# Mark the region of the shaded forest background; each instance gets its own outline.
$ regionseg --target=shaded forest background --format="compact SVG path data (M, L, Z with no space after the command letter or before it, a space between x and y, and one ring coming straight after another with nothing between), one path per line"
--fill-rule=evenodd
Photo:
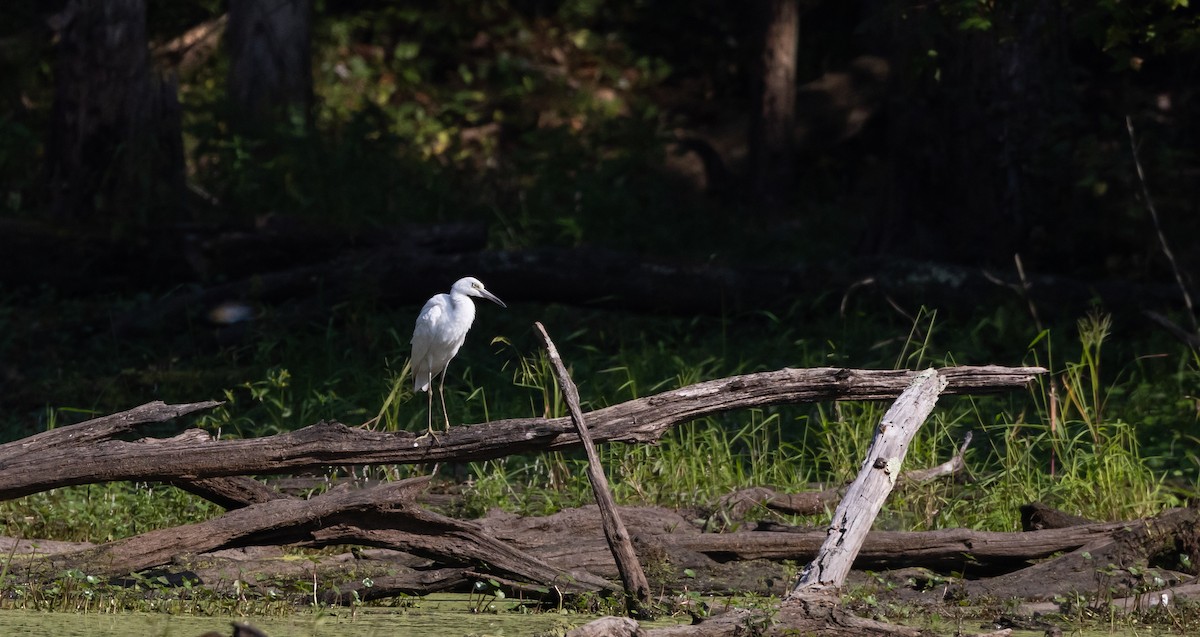
M632 278L641 259L755 268L909 260L1012 271L1016 254L1030 273L1171 288L1165 311L1181 307L1135 171L1127 122L1133 122L1151 194L1187 285L1198 261L1200 20L1187 0L952 2L772 0L743 3L623 0L511 0L412 2L73 0L8 2L0 10L0 277L10 323L42 327L5 340L4 401L23 411L43 405L50 379L29 390L34 347L58 344L65 318L45 315L46 297L147 300L325 260L347 249L385 242L403 245L428 224L468 223L467 249L524 251L549 248L615 250ZM271 242L211 245L232 231L273 235ZM410 304L446 287L450 279L424 282ZM616 286L590 291L595 298L621 293Z
M607 244L650 254L679 253L736 260L754 257L786 262L813 257L882 254L1007 267L1016 252L1036 271L1163 280L1166 274L1135 180L1124 118L1132 116L1166 231L1186 236L1196 231L1196 84L1200 25L1186 1L1118 2L760 2L744 6L725 3L553 1L383 3L233 2L227 23L194 31L227 11L224 2L123 1L100 13L89 3L6 3L3 31L2 173L6 218L47 219L114 236L185 224L244 222L270 213L354 224L480 219L489 222L494 246ZM786 55L763 60L762 41L773 20L799 26L793 46L794 114L758 108ZM95 134L77 158L68 157L71 107L128 109L110 131ZM98 31L106 20L123 28L145 27L97 59ZM756 160L753 129L773 126L768 160ZM1193 241L1178 241L1181 260L1194 263ZM78 187L72 169L95 172ZM271 17L283 11L303 16L291 23ZM126 89L167 95L123 97Z

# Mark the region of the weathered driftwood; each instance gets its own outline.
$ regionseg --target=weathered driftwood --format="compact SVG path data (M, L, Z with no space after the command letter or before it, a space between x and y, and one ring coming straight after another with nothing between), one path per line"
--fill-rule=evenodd
M725 615L703 621L697 625L645 631L650 635L673 636L741 635L751 626L750 632L771 635L815 631L829 635L919 635L918 630L856 617L842 609L836 597L827 593L841 586L878 512L900 475L908 444L933 408L947 382L932 368L919 373L886 413L878 428L858 476L837 508L827 535L816 555L802 571L800 579L780 604L777 614L771 615L760 611L736 609Z
M574 591L611 589L607 581L583 572L557 568L487 535L478 525L429 512L412 503L416 492L430 480L425 476L363 489L335 489L310 499L281 498L241 508L204 522L154 531L73 552L48 556L30 564L30 568L51 574L78 567L92 574L114 576L167 564L183 556L236 547L264 544L291 544L321 546L350 543L394 549L438 559L442 563L470 566L485 564L497 573Z
M284 498L286 496L268 485L248 477L240 476L230 476L228 477L206 478L194 480L179 479L170 481L171 485L211 501L228 510L239 508L253 504Z
M975 573L992 573L1016 570L1032 561L1102 541L1110 541L1114 533L1142 523L1141 521L1108 523L1021 533L1013 533L952 529L918 532L890 531L870 531L855 561L858 568L876 570L917 566L944 571L960 571L966 568ZM828 533L824 531L790 532L752 532L660 537L664 546L728 559L807 560L812 558Z
M956 591L1005 598L1041 599L1094 589L1098 570L1112 571L1105 546L1129 537L1143 527L1156 529L1155 540L1129 544L1120 564L1137 566L1143 570L1142 580L1122 572L1116 595L1138 583L1141 591L1154 579L1147 555L1195 537L1196 511L1176 510L1154 519L1021 533L976 532L962 529L928 532L873 532L868 535L854 568L882 573L896 571L894 586L876 593L882 598L938 602L946 585L930 588L920 583L939 574L942 581L954 583L951 573L967 572L973 579L950 587ZM509 595L553 600L580 590L522 577L502 575L500 569L470 569L462 557L438 555L439 545L402 532L389 539L375 530L359 532L404 550L367 548L324 557L317 563L286 560L278 547L254 546L195 555L172 555L170 568L194 573L204 585L220 593L236 594L233 581L268 586L280 580L319 578L321 600L339 603L401 595L425 595L448 590L465 590L473 580L496 580ZM788 578L787 562L808 562L826 535L822 531L703 533L688 518L672 510L650 507L621 507L621 511L642 562L656 572L652 584L656 590L705 590L715 594L752 592L763 595L783 595ZM604 540L595 506L564 510L548 517L521 517L497 511L475 523L484 536L560 569L586 572L612 580L620 577ZM78 552L89 544L0 539L0 553L26 555ZM1166 571L1159 570L1171 588L1162 592L1170 597L1195 595ZM1064 561L1035 571L1022 571L1056 554ZM318 546L316 538L308 536L301 545ZM1159 564L1173 556L1156 554L1154 561ZM1090 560L1081 557L1080 547L1089 547ZM339 529L339 537L351 537L352 529ZM424 558L408 553L422 547ZM984 592L977 587L995 583ZM1013 577L994 578L1012 572Z
M0 499L10 499L56 487L116 480L178 481L251 474L270 474L348 464L395 464L490 459L517 453L566 449L580 444L569 418L504 420L453 428L433 441L408 432L386 433L326 421L292 432L262 438L216 441L195 430L172 439L115 440L111 436L128 432L139 423L168 420L172 409L184 414L216 405L209 402L170 406L156 403L104 418L68 426L0 446ZM841 368L781 369L708 381L589 412L584 417L594 441L644 443L657 441L672 425L723 412L770 405L839 400L877 400L898 397L915 373L903 370L857 370ZM1045 369L990 366L942 368L939 373L948 380L947 394L974 394L1007 391L1024 387Z
M797 584L784 601L792 602L809 593L841 588L876 517L899 478L909 444L935 405L947 382L933 369L927 369L915 377L912 383L887 411L878 427L860 471L835 511L828 535L814 558L803 570Z
M360 490L340 489L305 501L287 497L258 482L233 473L264 473L334 464L357 464L489 457L529 449L555 449L579 443L565 419L508 421L453 429L434 447L422 445L409 434L383 434L327 422L298 432L254 441L214 441L205 433L192 429L172 438L124 442L111 436L130 433L138 422L152 422L213 405L174 406L154 405L90 423L66 427L32 439L32 445L0 445L0 488L34 489L31 484L7 483L19 469L39 460L44 471L70 456L81 457L76 441L86 442L94 473L101 466L100 479L164 479L235 509L220 518L199 524L154 532L65 555L41 558L40 565L53 572L79 565L96 574L119 574L164 564L183 556L224 548L262 544L317 546L352 544L383 547L430 558L434 568L378 580L379 590L422 592L460 584L478 575L468 569L487 564L487 576L533 583L560 593L612 589L610 583L573 565L527 550L485 524L462 522L428 512L412 503L413 481ZM910 372L829 370L784 370L703 383L579 416L588 423L588 431L604 440L654 441L673 423L723 411L756 405L821 400L882 398L899 393L913 376ZM944 371L959 392L1000 391L1021 386L1042 370L1035 368L952 368ZM638 551L661 551L665 544L637 536ZM859 619L834 613L834 620L864 631ZM353 588L342 587L325 596L342 600ZM690 556L703 552L678 548ZM141 458L141 468L128 466ZM374 592L356 591L360 598Z
M1152 518L1125 523L1123 527L1056 558L1040 562L1015 572L993 577L962 582L962 591L970 597L996 597L1000 595L1030 599L1046 598L1062 594L1064 589L1078 591L1096 591L1101 579L1108 578L1103 591L1114 596L1131 595L1148 584L1143 578L1151 564L1167 565L1180 563L1180 553L1187 554L1193 564L1200 558L1200 511L1193 509L1172 509ZM1021 535L1063 533L1101 525L1088 525L1026 533ZM1140 570L1144 575L1134 575L1131 571Z
M1015 571L1052 555L1110 541L1118 534L1146 522L1137 520L1015 533L953 529L919 532L893 531L870 531L855 561L855 568L874 570L922 567L945 573L999 574ZM657 561L670 564L677 572L689 567L700 575L720 563L757 560L805 563L812 560L827 535L825 530L743 531L732 533L704 533L679 512L655 507L620 507L620 512L632 535L640 541L653 544L659 552ZM549 516L523 518L497 511L478 521L488 534L553 564L570 565L607 577L616 577L617 571L603 541L595 507L564 510ZM750 583L744 590L779 593L778 589L768 592ZM687 583L680 572L678 584Z
M555 375L568 407L570 418L584 449L588 463L586 470L599 510L605 537L618 569L624 588L628 615L636 617L650 615L651 594L650 587L632 544L628 531L622 521L609 487L601 462L589 435L580 406L577 388L566 369L552 340L541 323L536 321L535 326L543 341Z

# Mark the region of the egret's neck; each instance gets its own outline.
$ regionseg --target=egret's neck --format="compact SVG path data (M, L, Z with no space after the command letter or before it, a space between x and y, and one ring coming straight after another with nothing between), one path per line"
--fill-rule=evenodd
M476 307L471 297L465 294L455 292L451 294L451 301L454 306L454 310L457 315L465 318L468 327L473 320L476 312Z

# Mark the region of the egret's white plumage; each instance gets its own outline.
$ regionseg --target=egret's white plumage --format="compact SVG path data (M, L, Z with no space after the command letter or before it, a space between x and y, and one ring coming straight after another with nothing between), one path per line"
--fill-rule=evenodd
M471 297L485 298L501 306L507 307L502 301L487 290L479 280L473 277L465 277L454 283L449 293L438 294L429 299L423 307L417 319L412 339L412 367L414 375L414 391L429 391L429 432L432 433L432 397L431 386L434 375L442 374L439 390L447 430L450 425L445 405L443 389L446 368L463 344L475 318L476 309Z

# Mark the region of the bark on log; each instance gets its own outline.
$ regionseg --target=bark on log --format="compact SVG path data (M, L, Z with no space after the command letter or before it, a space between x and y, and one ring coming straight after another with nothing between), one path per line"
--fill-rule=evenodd
M110 439L116 436L136 431L139 426L152 423L160 423L194 413L211 409L223 403L216 401L205 401L194 403L168 405L161 401L154 401L123 412L107 415L74 425L60 427L36 434L11 443L0 445L0 467L21 456L64 446L81 447Z
M296 431L263 438L214 441L197 431L178 439L130 442L107 439L110 423L95 431L91 421L36 435L32 449L22 440L0 446L0 499L9 499L56 487L117 480L173 481L250 474L268 474L349 464L402 464L490 459L523 452L568 449L580 444L568 418L532 419L494 421L479 425L456 427L438 437L437 444L408 432L387 433L355 428L325 421ZM915 372L900 370L856 370L840 368L781 369L708 381L585 413L589 431L597 441L641 443L657 441L672 425L731 410L762 406L834 400L876 400L896 397L907 385ZM948 379L947 394L973 394L1021 389L1045 369L990 366L944 368L939 372ZM74 438L87 441L86 454L70 441Z
M922 532L870 531L854 562L857 568L878 570L918 566L949 572L968 568L975 574L1013 571L1029 562L1110 539L1114 533L1141 523L1141 521L1107 523L1020 533L977 531L969 529L948 529ZM811 560L827 536L826 531L786 532L750 532L670 536L657 539L670 549L676 548L705 554L725 560L746 560L755 559L804 561Z
M1111 541L1119 533L1144 524L1141 520L1018 533L950 529L922 532L870 531L855 562L855 569L884 570L918 566L945 573L968 571L975 575L1008 573L1058 553ZM809 562L828 534L824 530L744 531L733 533L704 533L690 523L689 516L656 507L620 507L620 511L631 533L660 547L663 554L659 560L682 569L690 566L699 572L714 564L756 560ZM606 577L616 577L617 571L601 537L597 514L593 506L565 510L546 517L519 517L505 513L494 513L479 521L489 535L555 564L570 564Z
M837 597L827 593L841 586L880 508L898 478L908 444L932 409L947 382L932 368L920 373L885 414L857 477L835 512L832 525L816 556L803 571L798 582L780 604L777 617L760 611L735 610L724 617L703 621L699 625L648 632L658 635L741 635L749 627L751 633L782 634L815 631L828 635L920 635L918 630L856 617L843 610Z
M802 572L799 582L784 601L794 601L807 594L841 587L876 517L899 477L909 444L933 408L947 381L930 368L917 375L912 383L884 415L859 473L834 513L828 536L815 557Z
M229 477L209 478L194 480L171 480L169 484L210 501L228 510L232 510L255 504L288 497L269 486L252 478L241 476L231 476Z
M618 512L599 458L588 432L580 405L577 387L571 379L552 340L541 323L536 321L535 326L544 342L552 368L568 407L571 421L584 449L588 462L586 470L600 513L605 537L619 571L624 588L628 615L635 617L646 617L650 615L651 591L627 530Z
M1193 509L1173 509L1153 518L1125 523L1123 527L1060 557L1044 561L1015 572L991 578L962 582L962 591L972 597L994 596L999 592L1007 596L1035 599L1061 594L1064 588L1080 591L1095 590L1100 572L1113 571L1105 591L1114 595L1132 594L1145 583L1127 571L1136 566L1144 571L1152 564L1179 564L1181 554L1186 554L1191 564L1200 563L1200 511ZM1094 526L1090 525L1025 533L1021 535L1069 532Z
M612 589L608 581L585 572L561 569L486 535L478 525L425 511L413 503L416 491L425 487L430 478L424 476L364 489L336 489L307 500L283 498L241 508L205 522L149 532L71 553L48 556L30 564L30 570L51 575L75 567L96 575L114 576L167 564L178 557L229 548L266 544L294 544L317 547L339 544L357 544L395 549L452 564L484 565L500 574L574 591Z

